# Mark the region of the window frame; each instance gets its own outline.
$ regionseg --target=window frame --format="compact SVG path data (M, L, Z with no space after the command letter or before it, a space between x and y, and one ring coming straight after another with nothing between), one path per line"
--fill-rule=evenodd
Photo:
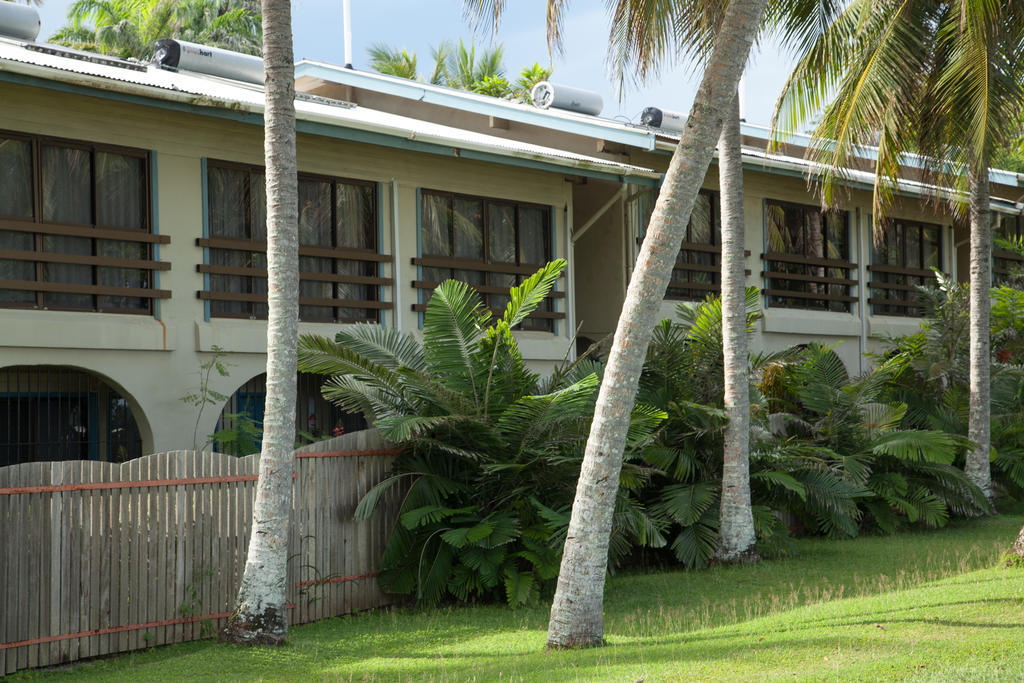
M851 313L859 298L852 295L851 288L858 285L856 275L858 264L851 259L854 249L853 212L848 209L823 210L820 206L767 197L762 202L764 251L762 255L764 287L762 291L766 308L802 310L826 313ZM801 234L804 245L804 252L799 254L794 253L769 251L769 209L773 204L785 210L797 210L804 213L815 212L821 216L822 244L828 244L828 230L827 217L838 214L841 218L845 233L843 243L845 251L840 258L821 257L807 254L808 234ZM788 264L784 267L821 268L826 274L818 275L801 272L790 273L777 270L779 264ZM806 291L812 284L827 288L844 287L845 294L835 294ZM780 283L787 282L804 282L804 289L790 289ZM826 275L830 269L844 270L846 277L837 278ZM801 230L806 229L806 220L801 216ZM819 301L825 303L824 307L812 304Z
M0 230L32 235L32 252L40 254L57 254L82 257L85 263L77 263L73 260L43 260L14 259L34 264L34 280L26 281L45 285L54 283L44 277L46 263L89 266L91 274L91 283L76 286L112 290L117 286L99 285L99 268L121 268L145 271L145 287L124 287L133 294L94 291L78 292L45 288L20 290L35 292L33 302L0 302L0 309L40 310L107 313L134 315L153 315L155 299L171 297L169 291L155 289L154 271L170 269L170 264L156 261L154 245L170 243L169 236L154 234L152 155L150 150L56 136L0 129L0 139L18 140L28 143L30 148L30 179L32 188L31 217L0 215ZM74 223L44 219L42 147L46 146L85 151L90 157L90 223ZM107 153L139 159L142 165L140 228L128 228L98 223L99 204L97 192L96 154ZM145 245L146 257L139 259L120 259L98 255L98 240ZM90 239L90 254L77 255L43 249L46 235ZM54 305L46 302L46 293L79 294L92 297L93 306ZM105 307L99 304L100 298L119 296L142 299L145 305L139 308ZM11 224L41 226L41 230L12 229ZM101 234L83 234L82 229ZM118 265L117 260L124 261L126 265Z
M466 284L478 291L488 309L499 315L503 308L490 306L492 296L499 297L510 287L491 283L491 275L501 275L514 278L517 284L555 258L555 233L556 217L552 206L538 203L497 197L488 197L432 188L419 188L417 210L420 217L417 227L418 251L418 279L412 285L419 291L417 303L412 306L414 311L424 313L431 291L442 281L424 280L423 268L444 269L451 271L472 270L481 274L484 280L482 285ZM445 198L453 204L457 199L481 203L481 238L483 255L481 259L425 253L423 249L423 204L428 196ZM514 208L514 220L515 262L495 261L490 255L491 233L489 208L493 205ZM520 223L521 208L540 210L546 218L543 228L545 260L541 263L523 262L522 257ZM565 317L564 313L557 311L554 301L566 295L553 288L545 300L544 308L535 311L527 318L532 321L530 327L518 326L517 330L550 334L557 333L556 321ZM455 245L454 224L449 222L448 231L449 245ZM422 264L423 259L449 261L450 265ZM472 268L473 265L490 266L495 268Z
M899 245L900 241L895 231L902 228L904 232L902 243L904 247L899 253L899 265L878 262L879 251L877 245L871 244L871 261L868 267L871 278L868 284L868 303L871 307L871 316L884 316L919 318L924 316L924 307L913 298L901 299L893 299L888 296L883 299L873 296L873 291L880 290L888 292L901 291L913 294L914 287L926 285L930 277L934 282L934 273L927 268L918 268L907 266L906 228L913 225L918 231L918 254L922 267L925 262L925 248L924 231L929 228L934 229L937 235L937 268L943 272L946 254L945 239L946 225L921 220L900 218L891 220L893 235ZM922 282L909 285L888 281L899 277L906 278L913 278ZM882 306L887 310L878 310Z
M326 183L330 185L331 245L299 245L300 251L305 247L331 250L337 254L317 253L314 257L332 260L331 273L300 272L300 282L328 282L334 285L349 284L361 284L372 289L374 299L357 300L374 306L345 305L303 304L300 297L300 323L347 324L363 322L382 324L384 319L383 312L392 308L391 303L383 300L382 288L393 284L392 278L382 278L380 264L392 261L390 256L381 253L381 215L379 183L375 181L299 171L296 180ZM245 254L266 253L266 240L258 240L253 237L254 219L252 208L252 178L253 174L265 177L265 166L221 159L205 158L206 172L203 179L207 199L204 207L205 219L209 233L203 241L223 239L252 242L258 245L262 241L264 246L249 250L237 247L204 246L203 267L199 268L200 272L207 272L204 268L214 267L210 257L210 249L240 252ZM210 223L211 204L209 174L211 168L246 172L244 207L244 223L249 237L227 237L214 235ZM372 191L373 247L364 250L338 246L337 188L338 184L365 187ZM225 291L212 289L211 281L207 281L199 296L208 302L208 318L218 318L252 320L267 320L267 314L258 312L258 305L266 306L265 293L255 292L253 285L256 279L266 279L268 275L236 275L248 279L248 295L264 295L264 301L240 301L248 307L249 313L213 312L213 302L220 300L215 295ZM302 274L345 275L337 272L339 261L373 264L373 274L364 277L372 282L352 283L330 280L302 280ZM333 309L332 318L303 318L301 313L303 305ZM377 312L375 318L347 318L339 315L340 309L360 309ZM361 259L350 254L363 251L368 258ZM340 303L347 300L335 299Z

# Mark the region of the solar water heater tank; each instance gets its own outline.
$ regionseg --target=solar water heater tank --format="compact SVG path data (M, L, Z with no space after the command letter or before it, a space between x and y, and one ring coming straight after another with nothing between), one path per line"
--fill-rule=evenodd
M41 24L39 15L36 9L32 7L11 2L0 2L0 36L29 41L35 41L40 31Z
M554 108L594 116L599 115L603 107L603 100L598 93L577 88L541 81L534 86L531 92L531 98L534 105L539 108L544 109Z
M157 48L153 60L162 66L184 71L189 71L262 85L264 81L263 61L260 57L174 39L159 39L157 43Z

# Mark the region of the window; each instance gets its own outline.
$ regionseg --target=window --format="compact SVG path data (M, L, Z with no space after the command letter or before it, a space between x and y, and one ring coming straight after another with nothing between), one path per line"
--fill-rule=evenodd
M857 283L850 276L856 266L850 260L849 213L844 211L823 211L817 207L771 200L765 202L765 218L767 251L762 257L765 264L765 293L768 306L844 312L849 312L857 297L851 296L851 287Z
M424 190L421 194L421 258L415 260L421 268L421 279L414 284L421 292L421 301L414 309L422 311L434 288L445 279L457 279L472 285L481 295L486 305L496 312L503 311L508 300L507 291L552 259L552 219L549 207ZM553 299L564 296L564 292L554 292L521 325L521 329L554 332L554 320L565 316L554 310Z
M127 399L100 378L87 372L57 366L17 366L0 369L0 467L27 462L96 459L120 462L143 456L139 429Z
M993 244L993 285L1009 284L1015 280L1021 280L1017 275L1024 268L1024 259L1018 253L1000 248L999 244ZM997 239L1021 240L1024 236L1024 217L994 213L992 217L993 236Z
M875 315L916 316L924 315L918 300L915 287L935 283L933 268L942 268L941 225L896 220L884 227L880 235L876 236L872 259L869 302Z
M367 422L361 414L343 412L338 406L323 397L323 389L329 378L321 375L298 373L296 380L296 434L299 439L321 440L367 428ZM266 397L266 373L249 380L229 397L219 417L214 434L229 430L237 430L240 425L239 418L244 417L251 421L257 429L262 430ZM214 442L214 449L222 452L228 452L228 445ZM248 453L234 453L239 456ZM258 443L253 446L258 450Z
M9 307L150 314L152 299L170 297L170 292L153 289L153 271L167 269L170 265L153 261L152 244L170 242L168 237L151 234L148 155L145 151L0 132L0 306Z
M315 322L380 322L380 311L392 307L379 299L379 289L393 281L379 276L380 263L391 259L378 253L377 188L371 183L300 174L298 182L300 292L300 320ZM199 270L209 275L207 287L199 296L210 301L211 317L267 318L266 197L263 168L211 161L207 168L207 211L209 238L199 241L207 250L206 262Z
M696 198L666 294L666 299L681 300L702 300L710 293L719 294L721 287L720 278L721 228L719 194L702 189ZM645 235L657 196L656 190L646 190L636 195L634 202L640 213L640 222ZM637 244L643 240L642 234Z

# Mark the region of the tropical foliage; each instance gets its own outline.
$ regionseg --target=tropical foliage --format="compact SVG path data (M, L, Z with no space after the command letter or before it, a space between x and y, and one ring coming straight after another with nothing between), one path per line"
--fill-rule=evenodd
M68 24L51 36L49 42L123 58L150 59L155 42L162 38L176 38L250 54L261 54L262 27L259 3L252 0L185 0L181 2L169 0L76 0L68 8Z
M549 264L511 291L505 313L496 321L467 284L449 280L436 287L424 313L423 341L376 325L353 326L338 333L334 341L309 335L300 340L300 369L330 376L323 394L346 410L362 412L386 438L403 446L392 476L366 494L356 510L357 517L367 517L386 494L402 491L401 511L383 557L380 582L388 592L414 593L419 601L430 604L445 599L473 600L502 598L510 604L530 603L557 576L561 545L602 368L585 357L565 365L544 379L527 368L512 331L544 300L567 263L561 260ZM619 555L634 545L664 542L642 509L631 502L630 491L642 485L649 468L633 465L620 501L615 533ZM645 446L664 415L656 409L640 405L635 409L629 451L636 454Z
M956 434L968 434L969 382L968 369L969 347L969 293L968 286L937 273L938 288L918 288L918 296L927 309L919 334L889 340L889 350L881 359L894 369L889 388L893 396L907 404L908 408L904 421L908 426L921 429L937 428ZM1021 351L1024 346L1024 292L1011 286L1000 286L992 290L991 422L993 451L993 475L997 484L1016 497L1024 495L1024 428L1019 417L1024 413L1024 367L1020 365Z
M813 344L773 354L754 354L750 359L752 425L750 467L753 510L761 554L784 552L788 546L789 524L807 533L852 537L864 530L891 532L904 524L944 525L951 516L967 516L985 510L985 499L954 464L966 446L965 440L936 426L910 425L905 418L909 407L894 395L893 385L900 363L883 364L863 378L851 378L839 356L830 348ZM704 566L716 550L724 429L720 300L712 295L700 304L686 303L678 307L678 323L666 320L655 330L639 391L643 400L666 411L667 418L642 456L657 471L637 497L659 528L665 528L673 558L687 566ZM760 318L758 290L747 288L747 330Z
M444 41L431 49L433 68L429 77L423 79L418 71L418 58L415 52L390 46L385 43L375 43L369 50L371 68L378 72L412 80L425 80L430 83L491 96L526 102L535 84L550 77L551 69L541 67L539 63L523 68L515 81L509 81L504 68L504 48L500 44L488 49L478 50L474 42L467 46L460 38L457 45L449 41Z

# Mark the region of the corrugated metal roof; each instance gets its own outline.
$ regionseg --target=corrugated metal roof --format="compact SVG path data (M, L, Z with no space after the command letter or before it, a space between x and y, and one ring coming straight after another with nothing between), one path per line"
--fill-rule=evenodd
M263 89L258 86L221 78L188 72L174 72L150 65L139 71L138 64L126 62L121 66L105 57L101 63L72 53L60 54L63 49L52 45L53 53L31 49L23 43L0 39L0 70L99 89L174 101L197 106L211 106L262 114L264 103ZM331 103L323 98L300 98L296 102L296 115L298 120L374 133L448 147L547 163L572 169L591 171L629 178L657 179L661 174L651 169L577 154L554 148L501 138L340 102Z

